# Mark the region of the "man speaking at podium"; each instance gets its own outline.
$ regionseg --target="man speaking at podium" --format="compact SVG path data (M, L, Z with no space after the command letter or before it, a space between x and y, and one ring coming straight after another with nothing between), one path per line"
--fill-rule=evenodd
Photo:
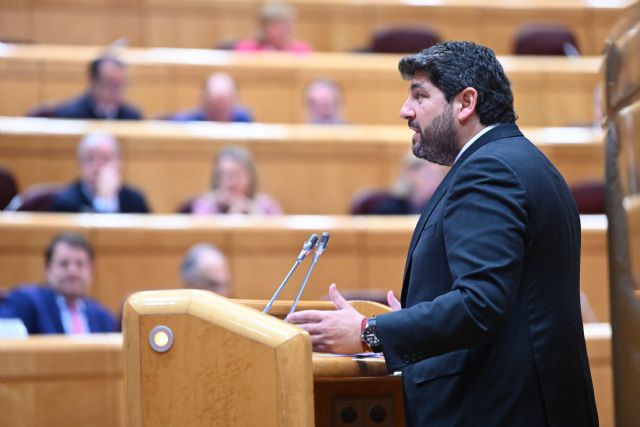
M564 179L550 162L517 128L510 83L491 49L468 42L444 42L400 61L399 69L404 79L410 81L409 96L399 112L414 132L412 143L415 156L452 167L419 218L409 249L400 301L389 291L388 298L393 312L367 319L348 304L332 284L329 291L337 311L304 311L289 315L289 321L309 331L315 351L353 354L366 348L383 353L390 372L402 371L406 414L409 426L596 426L598 421L580 311L579 291L580 223L577 209Z

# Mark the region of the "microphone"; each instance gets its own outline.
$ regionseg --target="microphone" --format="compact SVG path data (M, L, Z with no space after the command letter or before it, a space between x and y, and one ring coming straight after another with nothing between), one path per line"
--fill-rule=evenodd
M294 264L267 304L263 310L263 313L267 314L271 308L274 302L283 289L293 273L299 265L305 258L313 249L316 245L319 239L319 237L315 234L311 234L304 244Z
M314 257L312 262L300 287L297 295L292 305L288 314L289 315L294 312L297 305L306 285L309 278L313 270L321 255L323 254L327 247L330 236L328 232L323 232L319 242L316 248Z

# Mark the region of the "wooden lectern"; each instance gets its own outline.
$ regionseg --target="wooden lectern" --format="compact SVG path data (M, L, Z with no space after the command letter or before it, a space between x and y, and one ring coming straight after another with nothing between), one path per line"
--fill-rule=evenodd
M231 300L206 291L192 290L139 292L129 297L124 310L124 366L127 425L134 426L330 426L388 426L403 425L401 378L387 375L384 359L345 357L312 353L310 338L306 331L288 324L276 317L284 317L291 303L278 301L272 308L273 316L261 313L264 301ZM356 307L366 315L384 312L385 306L375 303L355 302ZM333 309L331 302L300 302L299 309Z

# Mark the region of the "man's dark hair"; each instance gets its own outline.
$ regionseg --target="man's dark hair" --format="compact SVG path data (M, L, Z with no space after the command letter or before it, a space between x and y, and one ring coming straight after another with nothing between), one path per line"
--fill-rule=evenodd
M89 65L89 77L91 81L96 81L100 79L100 71L103 63L113 63L121 68L125 68L125 64L121 61L114 57L110 56L101 56L91 61Z
M496 123L515 123L517 118L513 106L513 96L509 80L506 76L502 66L491 49L471 42L449 41L437 44L414 55L403 57L399 63L399 70L405 80L411 80L417 72L425 73L433 85L443 92L446 100L451 103L454 97L464 89L472 86L478 93L476 112L482 125L488 125Z
M46 265L49 265L53 256L55 249L58 244L63 242L72 247L84 250L88 255L90 260L93 261L94 257L94 252L89 243L83 235L76 233L67 232L58 234L54 237L47 247L45 255Z

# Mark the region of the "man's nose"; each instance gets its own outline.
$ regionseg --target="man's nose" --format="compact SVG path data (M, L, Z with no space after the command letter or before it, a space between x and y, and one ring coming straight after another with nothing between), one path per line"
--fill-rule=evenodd
M415 112L413 109L408 106L408 102L405 102L402 106L399 113L400 117L401 118L405 120L410 120L415 118Z

